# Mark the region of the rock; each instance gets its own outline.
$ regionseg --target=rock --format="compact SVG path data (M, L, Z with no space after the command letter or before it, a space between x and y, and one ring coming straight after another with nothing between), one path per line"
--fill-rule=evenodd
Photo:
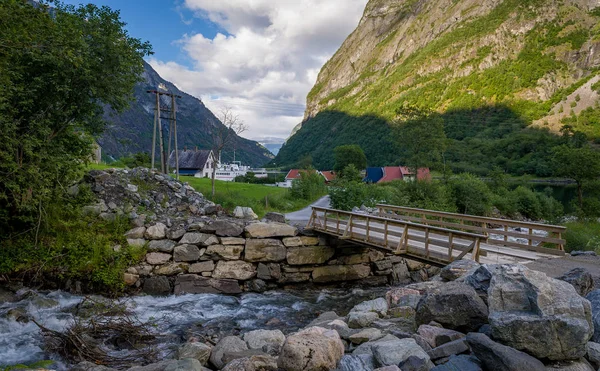
M186 233L184 229L180 228L172 228L167 231L167 238L171 240L176 240L174 241L180 240L185 233Z
M72 371L116 371L116 369L111 368L93 363L92 362L84 361L85 362L81 362L74 366L69 369Z
M546 370L549 371L596 371L596 369L591 366L585 359L581 359L574 361L561 361L546 365Z
M497 343L493 341L485 335L480 333L468 333L466 339L474 354L481 362L484 369L493 370L520 371L526 370L529 371L545 371L545 367L543 363L535 358L525 353L504 345Z
M409 283L412 281L410 273L406 264L403 260L401 263L393 264L392 271L391 281L395 284Z
M167 295L171 293L171 287L168 278L164 276L156 276L150 277L144 280L143 288L143 292L147 294L154 295Z
M250 207L244 207L236 206L233 212L233 216L236 218L245 219L250 219L254 220L259 218L258 217Z
M335 251L332 247L324 246L299 246L297 247L288 247L286 257L288 264L295 265L322 264L326 262L334 255Z
M156 266L154 269L154 274L158 275L169 276L175 275L184 272L184 264L186 263L169 263L160 266Z
M380 329L371 328L367 328L349 336L348 338L352 343L357 344L361 344L369 341L376 340L384 336Z
M128 286L132 286L136 284L137 283L139 279L139 275L128 273L123 273L123 279L124 283Z
M322 313L315 319L308 324L307 327L311 327L315 326L320 327L324 327L331 322L335 320L338 320L343 319L334 311L327 311L329 312L324 312Z
M480 264L472 260L455 260L450 264L441 269L440 274L441 278L447 281L453 281L459 278L464 276L470 272L478 268Z
M422 324L434 321L441 323L443 326L451 329L469 331L477 330L483 324L487 323L488 309L483 301L471 286L458 282L449 282L441 286L428 291L418 304L416 316L417 323Z
M97 205L86 205L88 206L83 206L81 210L83 216L87 216L89 215L93 216L97 216L101 214L102 210L101 206Z
M447 362L441 365L435 367L430 371L482 371L481 364L479 360L476 357L468 355L459 355L457 356L451 356Z
M337 332L333 330L329 330L319 327L310 327L287 337L283 346L278 362L278 367L288 371L317 370L328 370L335 369L338 363L344 354L344 346Z
M392 366L386 366L375 369L372 371L402 371L399 367L395 365L390 365Z
M159 265L164 264L169 261L171 260L171 255L166 253L152 252L147 254L146 255L146 260L148 264L155 265Z
M176 295L188 293L194 294L205 293L219 293L234 294L241 293L242 291L237 280L225 279L218 279L203 277L193 274L183 274L176 277L175 281L174 292Z
M588 342L587 345L587 349L586 358L596 369L600 368L600 344L598 343L592 342Z
M245 238L233 237L220 237L219 240L221 245L245 245L246 241L246 239Z
M257 269L257 277L264 280L278 279L281 278L281 269L279 264L273 263L265 264L260 262Z
M196 245L182 244L184 245L179 245L174 248L173 253L173 257L174 261L179 262L190 262L197 261L203 254L205 250L204 249L200 250Z
M556 279L564 281L572 285L580 296L585 296L594 289L594 281L592 275L586 270L582 268L575 268L556 278Z
M192 264L189 268L188 272L190 273L194 273L211 272L214 270L215 266L214 262L211 260L207 261L205 261Z
M211 234L195 232L189 232L185 233L179 242L181 244L188 244L195 245L208 246L219 243L218 239L215 235Z
M247 282L247 290L249 291L261 293L266 291L268 288L266 282L260 279L254 279Z
M256 270L253 264L243 261L223 261L218 261L218 262L214 271L212 277L217 278L227 278L239 280L247 280L254 277L256 274Z
M244 249L244 245L212 245L207 248L205 253L209 258L218 259L232 260L236 260L240 259L241 254Z
M170 240L165 239L163 240L153 240L149 242L148 247L148 251L153 251L153 252L157 251L160 252L171 253L173 250L176 243L175 242Z
M265 355L251 355L253 356L236 359L227 364L223 370L224 371L277 371L277 359L273 357Z
M374 357L370 354L347 355L347 354L342 357L335 371L371 371L375 369Z
M214 232L217 236L228 237L237 237L241 235L244 231L242 227L236 223L232 221L222 220L217 220L212 223L207 229L209 229Z
M221 339L212 349L210 357L210 363L218 369L222 369L225 365L224 360L223 362L222 358L225 352L237 352L249 350L246 344L247 343L238 337L234 336L228 336Z
M268 212L267 214L266 212L264 219L268 221L281 223L285 223L286 222L284 214L273 212Z
M364 328L370 326L373 322L379 318L378 314L374 312L351 312L348 317L348 324L350 328Z
M537 358L547 358L551 360L579 359L585 355L587 343L593 332L590 303L578 295L573 286L565 282L548 277L543 273L518 265L503 265L493 274L488 292L489 314L489 321L494 339L514 348L525 351Z
M348 337L357 331L355 330L350 328L347 323L342 320L338 319L336 319L319 326L323 327L337 331L341 338L347 340L350 338Z
M243 339L246 343L249 349L258 349L263 351L271 355L278 355L286 339L284 334L279 330L255 330L244 334Z
M350 313L355 312L374 312L381 316L385 316L388 310L388 306L387 301L383 298L378 298L373 300L365 301L356 305L351 309Z
M281 241L274 239L247 239L245 249L245 260L252 262L276 262L283 261L286 257L286 249Z
M165 224L159 222L154 225L149 227L144 233L144 237L149 240L153 240L164 239L166 236L166 232L167 228Z
M297 228L287 224L281 223L268 223L260 222L250 224L245 227L245 231L248 237L257 238L278 237L282 237L295 236L297 232Z
M430 358L416 342L413 338L397 339L384 341L382 340L374 342L371 348L376 361L376 364L380 366L397 365L411 356L414 356L430 363ZM434 367L432 363L430 368Z
M597 256L597 253L594 251L584 251L576 250L578 251L573 251L569 254L572 256Z
M144 236L146 229L145 227L138 227L134 228L125 233L125 237L129 239L139 239L144 238Z
M399 364L402 371L428 371L431 369L432 365L431 361L426 360L415 356L411 356ZM387 367L392 367L391 365Z
M296 236L294 237L289 237L283 238L283 242L286 247L311 246L313 246L318 245L319 241L320 240L316 237L308 236Z
M439 346L427 352L427 353L432 360L436 360L442 358L467 352L470 350L465 338L462 338L457 340L452 341Z
M420 325L417 331L420 336L433 348L438 347L446 343L454 341L465 337L466 335L462 333L453 330L441 328L436 326L424 325Z
M287 273L283 273L282 277L278 280L278 283L296 283L305 282L310 280L310 272L305 273L303 272L295 272L289 273L285 272Z
M424 268L427 266L424 263L409 259L405 259L405 261L410 272L411 271L416 271Z
M132 247L143 247L146 243L147 241L144 239L134 239L128 238L127 241L128 245Z
M403 288L395 288L390 290L386 294L386 300L388 304L388 307L403 306L409 306L416 310L418 303L421 299L421 295L420 291L411 289Z
M370 272L370 267L363 265L352 265L348 266L340 265L330 265L332 266L319 267L315 268L312 273L313 281L317 283L340 281L345 281L356 280L368 277Z
M591 303L592 317L594 328L594 333L591 339L592 342L600 343L600 288L589 293L585 298Z
M180 347L178 351L178 359L192 358L198 360L202 366L206 365L209 359L211 353L212 347L200 342L190 342L192 343L187 343Z

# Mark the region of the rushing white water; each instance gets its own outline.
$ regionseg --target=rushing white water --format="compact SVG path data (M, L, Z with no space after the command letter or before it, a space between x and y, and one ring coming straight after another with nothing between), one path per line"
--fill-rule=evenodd
M180 343L197 334L237 334L260 328L279 329L286 334L306 325L323 312L333 310L343 315L354 305L364 300L383 295L385 288L370 290L345 290L341 289L314 291L274 291L261 294L248 293L237 296L210 294L183 295L162 297L141 296L125 299L126 304L141 321L156 321L156 333L163 336L159 347L162 357L170 358ZM31 321L25 323L17 321L13 313L17 310L25 310L29 316L52 330L63 331L74 320L75 307L83 300L83 296L78 296L59 291L53 291L48 293L28 292L21 301L0 303L0 367L17 364L27 364L41 360L50 359L57 361L51 368L61 370L68 369L56 354L47 354L43 349L43 340L39 328Z

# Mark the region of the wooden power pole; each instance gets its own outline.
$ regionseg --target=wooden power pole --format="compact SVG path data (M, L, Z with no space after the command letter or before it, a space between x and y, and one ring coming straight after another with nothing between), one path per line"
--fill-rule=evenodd
M149 90L146 92L154 94L156 98L155 109L151 161L151 169L155 168L156 134L158 129L158 135L161 164L160 168L162 173L169 173L169 158L171 150L171 143L174 138L174 145L176 168L176 178L179 179L179 163L178 152L177 131L176 108L176 103L175 98L181 98L181 96L174 94L157 90ZM162 126L162 119L169 121L169 132L167 148L168 153L165 150ZM160 96L163 95L170 97L170 106L166 103L165 108L161 108L161 103ZM160 114L163 112L167 113L169 117L164 117Z

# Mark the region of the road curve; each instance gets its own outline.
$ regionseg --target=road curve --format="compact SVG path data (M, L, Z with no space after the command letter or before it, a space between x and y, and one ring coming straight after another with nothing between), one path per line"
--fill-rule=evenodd
M312 211L312 206L315 206L329 208L330 206L330 201L329 194L319 199L310 205L298 211L293 212L285 214L286 219L288 219L292 224L299 225L305 225L310 218Z

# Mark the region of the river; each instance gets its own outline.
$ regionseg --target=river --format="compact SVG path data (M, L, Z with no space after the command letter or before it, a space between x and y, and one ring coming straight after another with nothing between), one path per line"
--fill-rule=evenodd
M340 314L344 315L357 303L384 295L386 288L364 289L333 289L297 291L272 291L261 294L247 293L236 296L230 296L214 294L202 294L159 297L139 296L122 299L140 321L156 321L156 333L162 339L158 347L162 358L172 358L179 344L198 333L216 333L223 335L242 333L261 328L282 330L286 334L305 326L323 312L333 310ZM0 304L0 367L17 364L27 364L38 361L51 359L56 361L51 369L66 370L69 366L58 355L45 353L42 336L38 327L33 322L21 323L8 315L9 311L26 310L28 314L41 324L56 331L62 331L74 321L75 308L85 298L60 291L20 293L24 298L16 302L7 302Z

